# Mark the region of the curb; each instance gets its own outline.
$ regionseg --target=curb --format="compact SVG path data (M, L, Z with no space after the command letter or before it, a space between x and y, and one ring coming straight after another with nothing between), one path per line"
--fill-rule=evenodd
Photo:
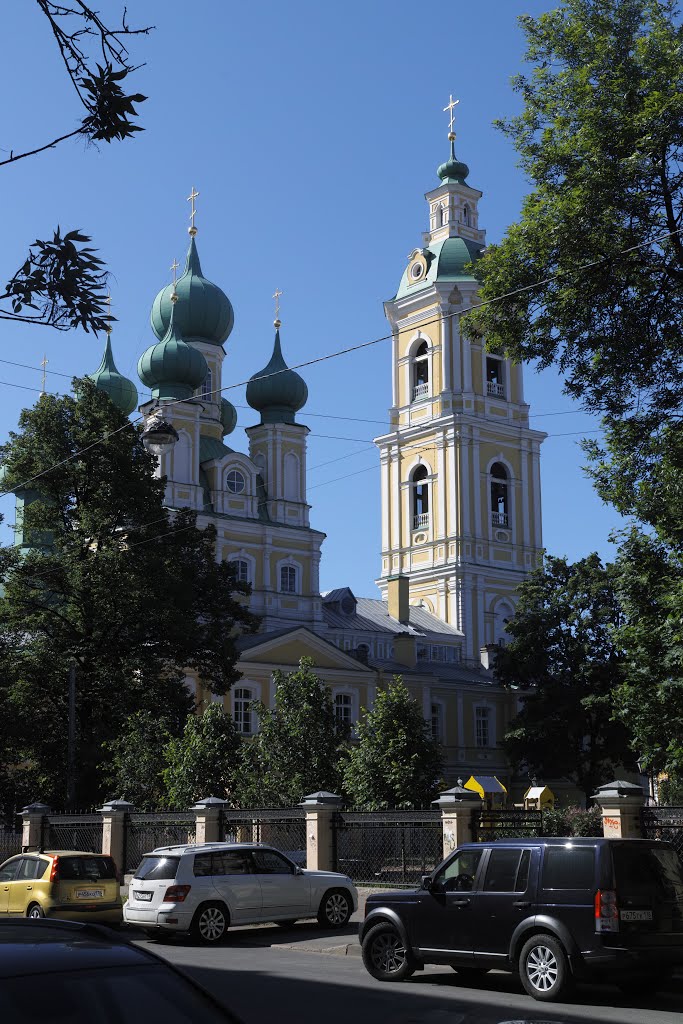
M269 947L272 949L285 949L291 951L320 954L325 955L348 956L361 957L361 948L359 943L352 943L329 947L306 947L301 944L282 944L278 943Z

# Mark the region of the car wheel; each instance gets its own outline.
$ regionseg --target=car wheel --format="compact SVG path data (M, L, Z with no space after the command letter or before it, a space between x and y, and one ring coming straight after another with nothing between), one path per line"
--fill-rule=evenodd
M289 919L287 920L280 920L275 922L276 925L283 928L289 928L293 926L297 923L297 919Z
M27 917L30 919L35 920L44 918L45 916L43 909L36 903L34 903L29 906L27 913Z
M322 927L335 928L342 928L347 924L352 913L352 902L347 892L339 889L329 891L322 897L317 916L317 920Z
M556 1000L567 994L571 987L572 979L566 954L560 942L552 936L547 934L534 935L524 946L519 957L519 974L526 992L537 1000L550 1001Z
M396 928L388 922L380 922L368 931L362 943L362 958L367 971L376 979L382 981L401 981L411 976L415 969L415 962Z
M228 929L228 916L226 908L220 903L205 903L199 907L195 913L190 930L193 938L203 944L217 944L223 939Z
M451 964L451 967L464 981L474 983L482 979L485 975L489 973L490 968L469 966L463 965L463 966Z

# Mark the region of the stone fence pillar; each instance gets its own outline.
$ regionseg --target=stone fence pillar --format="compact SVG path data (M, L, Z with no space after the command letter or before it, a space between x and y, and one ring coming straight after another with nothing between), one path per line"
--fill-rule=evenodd
M99 810L102 815L102 853L111 856L122 878L125 871L125 839L126 815L134 810L134 805L122 799L114 799L105 803Z
M306 796L300 805L306 810L306 865L309 870L336 870L333 825L333 816L341 807L342 801L340 796L325 791L320 791Z
M27 852L30 850L38 850L42 844L42 834L43 816L49 814L51 809L48 805L39 802L35 802L22 809L21 813L23 821L22 832L22 852Z
M229 804L227 800L211 796L198 801L191 809L195 814L196 827L195 840L196 844L205 843L221 842L220 828L221 810Z
M460 779L458 785L441 793L439 799L431 802L441 809L442 815L443 843L443 855L445 859L456 847L475 840L476 834L473 826L476 822L476 818L483 806L483 802L477 793L464 788Z
M616 780L598 788L596 793L592 796L602 811L603 835L607 838L642 838L640 811L646 803L646 796L642 787L622 780Z

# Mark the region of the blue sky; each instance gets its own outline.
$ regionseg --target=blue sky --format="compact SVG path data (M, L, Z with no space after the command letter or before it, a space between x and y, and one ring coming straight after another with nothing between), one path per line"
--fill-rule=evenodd
M281 288L282 348L290 365L388 333L381 302L394 294L407 257L427 227L425 192L436 184L436 166L447 156L447 115L442 112L450 93L459 98L456 153L470 165L469 183L485 192L479 213L489 241L497 241L517 215L526 186L510 144L491 124L519 109L508 80L522 68L523 41L516 17L551 9L552 2L495 0L430 7L398 0L349 0L341 6L301 0L237 4L214 0L188 5L172 0L131 0L128 22L157 26L150 36L132 40L132 57L144 65L130 82L150 99L139 108L145 131L132 140L95 149L70 140L45 153L2 169L3 243L0 253L0 281L9 279L34 239L48 237L56 225L89 233L112 272L112 307L118 321L111 339L119 369L134 379L138 356L152 341L148 310L157 292L170 278L169 265L186 254L190 187L198 188L197 239L204 273L226 291L235 307L236 325L227 345L223 385L242 383L266 364L272 349L273 291ZM327 533L321 570L322 589L348 584L359 595L376 596L374 581L379 572L380 518L378 458L370 439L384 431L390 399L390 346L387 342L304 370L310 400L298 418L310 427L308 485L312 524ZM600 502L581 469L580 432L596 437L597 423L564 395L556 372L535 373L527 367L525 386L534 426L550 433L542 452L544 543L549 552L576 559L593 550L614 557L608 534L621 520ZM0 87L4 100L1 149L28 150L75 127L82 114L62 67L46 21L35 3L14 0L3 12L5 59L0 67ZM37 367L47 354L48 370L80 375L98 366L104 339L0 321L0 358ZM0 439L15 427L20 409L35 400L40 383L41 373L0 362ZM247 451L243 428L255 422L241 386L225 393L238 408L239 422L229 445ZM14 517L12 499L2 498L3 540ZM112 22L121 8L116 0L106 0L101 13ZM63 391L68 379L48 373L48 390Z

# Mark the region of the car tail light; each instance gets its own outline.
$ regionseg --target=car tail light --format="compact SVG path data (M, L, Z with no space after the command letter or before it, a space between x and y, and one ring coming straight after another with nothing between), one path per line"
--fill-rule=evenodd
M595 895L595 914L596 932L619 932L619 916L616 891L608 890L598 890Z
M52 861L52 863L49 880L50 883L54 883L59 880L58 876L59 870L59 857L55 856Z
M162 902L184 902L191 889L191 885L176 885L167 888Z

